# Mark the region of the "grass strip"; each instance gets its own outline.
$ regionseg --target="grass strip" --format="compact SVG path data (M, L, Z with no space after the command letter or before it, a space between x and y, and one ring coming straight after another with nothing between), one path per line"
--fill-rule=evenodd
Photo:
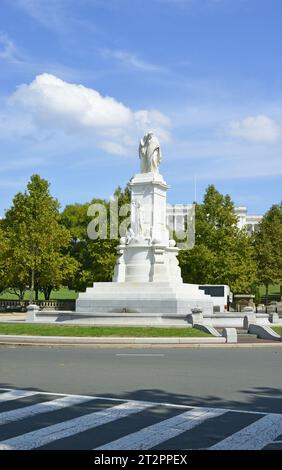
M280 327L271 327L271 329L275 331L277 334L282 335L282 327L278 326Z
M88 337L172 337L208 337L212 335L195 328L179 328L141 327L124 327L84 326L59 325L25 324L0 324L0 334L5 335L20 335L43 336L65 336Z

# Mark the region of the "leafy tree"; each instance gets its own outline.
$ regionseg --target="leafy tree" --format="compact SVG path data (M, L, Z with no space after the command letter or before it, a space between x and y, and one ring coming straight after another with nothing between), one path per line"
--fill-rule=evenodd
M58 290L62 285L66 286L71 282L78 268L78 262L72 257L68 254L63 254L63 255L59 252L53 252L50 257L47 256L45 257L44 268L41 272L39 271L37 276L36 283L37 289L42 291L46 300L49 300L52 290Z
M237 218L234 211L234 205L229 195L224 196L217 191L215 187L211 185L207 189L202 205L196 204L196 215L195 226L196 230L195 241L195 245L191 251L184 250L180 252L179 259L184 281L199 284L228 284L233 292L240 292L238 291L250 292L255 281L256 271L256 267L254 259L254 251L251 238L244 230L240 231L237 227Z
M9 277L8 262L9 259L8 254L8 241L5 235L5 233L0 224L0 293L2 292L9 287L9 280L8 275Z
M84 290L95 282L106 282L111 281L117 256L116 249L119 242L118 238L111 239L110 226L111 222L118 227L118 223L124 219L127 215L119 216L120 207L130 202L130 190L128 185L124 190L118 186L114 194L115 201L108 201L100 199L93 199L91 203L67 205L62 213L61 218L63 225L70 231L72 239L68 252L72 257L76 259L80 267L75 276L68 286L78 291ZM90 239L87 229L96 214L88 215L89 209L94 204L99 204L103 206L106 212L105 229L105 238ZM110 204L114 207L116 203L116 210L110 212Z
M258 227L255 237L256 258L258 269L258 281L266 287L266 304L268 300L269 284L280 284L280 292L282 296L282 287L281 289L282 282L282 202L278 205L273 205L270 209L264 216Z
M14 197L12 206L7 212L3 223L9 242L10 262L10 282L13 287L19 290L21 299L29 285L32 297L34 289L38 298L38 291L42 290L48 298L52 289L59 286L66 278L73 275L77 267L77 263L66 252L71 237L69 231L60 223L59 202L49 194L49 183L38 175L33 175L27 185L27 190L23 193L19 193Z

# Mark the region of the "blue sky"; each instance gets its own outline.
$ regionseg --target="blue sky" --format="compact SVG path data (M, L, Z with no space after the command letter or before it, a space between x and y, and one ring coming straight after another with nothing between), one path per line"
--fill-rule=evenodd
M168 198L171 203L190 203L194 198L194 177L197 181L197 198L200 202L207 184L214 184L221 192L230 194L236 205L247 205L250 213L264 213L272 204L281 201L282 151L282 4L281 0L12 0L0 0L0 216L10 206L13 195L24 188L31 174L38 173L50 181L52 194L58 197L63 206L68 203L89 201L94 197L110 197L116 187L125 184L139 168L137 150L139 140L147 129L153 129L161 141L163 156L161 171L171 187Z

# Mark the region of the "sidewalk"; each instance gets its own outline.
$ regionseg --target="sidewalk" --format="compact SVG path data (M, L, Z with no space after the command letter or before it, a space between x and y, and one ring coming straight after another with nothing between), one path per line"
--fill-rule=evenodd
M16 313L10 312L12 313L0 313L0 322L13 321L25 321L26 319L26 313Z

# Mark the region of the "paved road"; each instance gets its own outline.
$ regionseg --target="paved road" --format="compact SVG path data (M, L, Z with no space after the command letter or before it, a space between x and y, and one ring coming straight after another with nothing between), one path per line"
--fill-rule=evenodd
M282 351L280 347L266 348L236 349L213 348L203 349L136 349L22 348L2 347L0 351L0 374L2 391L0 401L1 445L19 448L27 442L39 442L38 447L59 448L94 448L108 445L115 449L132 446L177 449L222 446L229 448L244 448L244 442L248 442L248 448L281 448L282 434L282 382L281 375ZM8 389L28 390L30 394L5 402L5 394L10 393ZM19 411L30 406L37 406L37 412L26 416ZM53 408L39 405L49 400L56 400ZM8 419L12 410L16 419L5 423L2 418ZM151 436L158 436L162 439L156 443ZM48 439L50 435L57 436L53 442ZM65 429L70 429L66 435L59 434ZM33 431L38 434L28 436ZM76 397L67 397L68 393Z
M194 449L241 450L282 449L282 414L235 411L222 408L202 407L195 407L128 400L113 399L89 396L51 394L28 390L0 389L0 450L31 450L35 449L48 450L80 450L91 449L107 451L114 450L183 450Z

